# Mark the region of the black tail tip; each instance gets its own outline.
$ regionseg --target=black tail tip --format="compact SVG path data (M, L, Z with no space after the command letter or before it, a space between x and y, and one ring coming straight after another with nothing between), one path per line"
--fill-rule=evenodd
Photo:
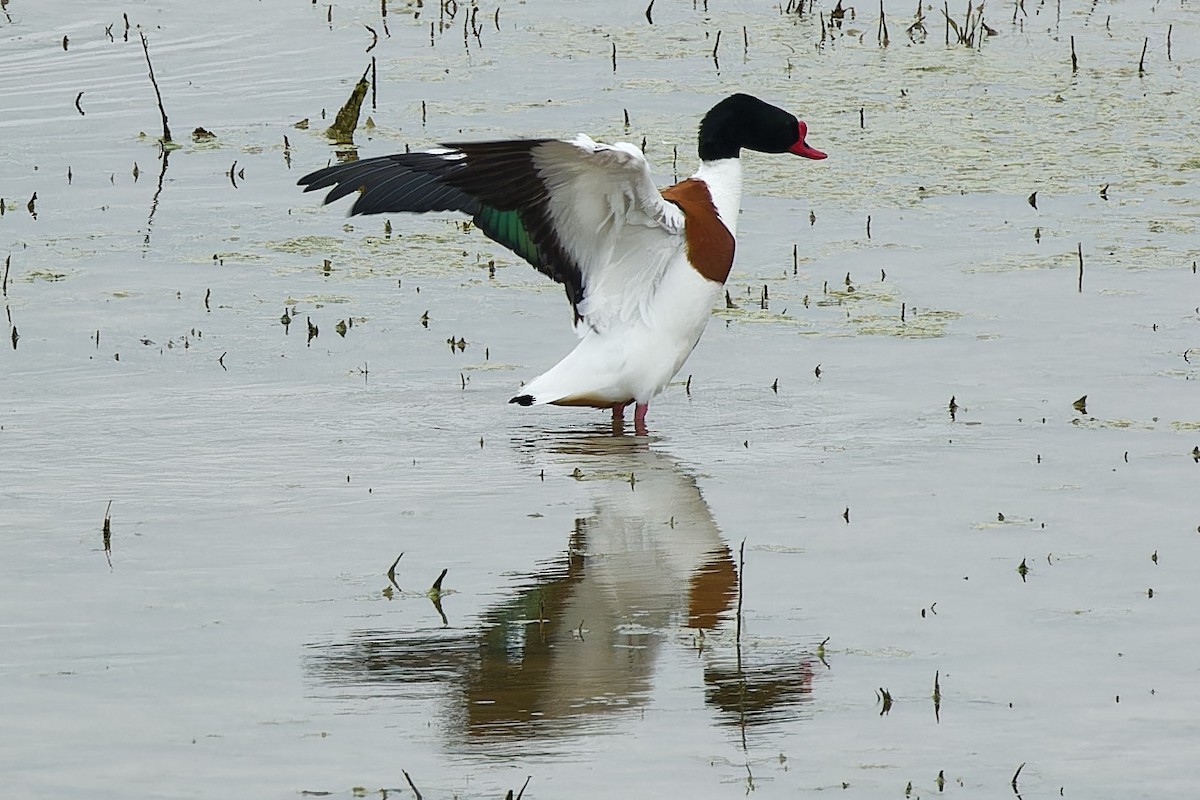
M534 397L528 393L511 398L509 402L511 404L518 404L522 406L531 406L534 402Z

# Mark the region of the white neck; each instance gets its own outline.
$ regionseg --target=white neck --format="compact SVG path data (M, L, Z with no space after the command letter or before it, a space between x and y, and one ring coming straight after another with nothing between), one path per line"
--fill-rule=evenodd
M742 166L740 158L729 158L711 161L704 161L696 172L693 177L703 180L708 186L711 197L720 217L730 233L736 235L736 230L742 192Z

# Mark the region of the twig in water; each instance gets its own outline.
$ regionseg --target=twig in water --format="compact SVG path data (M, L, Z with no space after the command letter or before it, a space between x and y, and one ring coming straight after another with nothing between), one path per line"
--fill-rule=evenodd
M940 705L941 701L940 678L940 671L935 671L935 679L932 698L934 703L935 715L936 721L940 723Z
M448 572L448 569L444 568L431 587L431 592L435 592L439 593L442 591L441 587L444 579Z
M110 500L107 505L103 521L102 530L102 539L103 547L110 569L112 568L111 553L111 518L110 513L113 500Z
M405 552L401 552L388 570L387 575L392 585L399 591L400 589L396 581L395 576L396 567L403 556Z
M423 800L422 795L413 782L407 771L402 769L402 772L411 789L412 789L416 797L416 800Z
M156 80L148 51L148 43L144 32L140 32L141 40L148 68L149 76L156 95L157 102L162 121L163 129L163 135L162 140L165 144L169 144L173 141L169 127L167 117L163 103L160 90Z
M1019 792L1017 784L1018 778L1025 765L1025 762L1023 762L1017 769L1012 778L1011 783L1012 788L1015 794L1019 796Z
M1077 246L1077 250L1079 266L1078 281L1078 292L1082 292L1084 265L1084 261L1082 251L1082 245L1080 241Z

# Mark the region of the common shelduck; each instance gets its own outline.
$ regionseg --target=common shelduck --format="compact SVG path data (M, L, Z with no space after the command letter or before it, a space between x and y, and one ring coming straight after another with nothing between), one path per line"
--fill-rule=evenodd
M693 176L659 191L642 150L628 143L601 144L581 134L570 140L530 139L446 144L432 150L370 158L314 171L297 181L309 191L332 187L325 204L360 190L350 214L450 211L466 212L483 232L565 287L581 342L554 367L525 384L511 403L611 408L614 422L622 421L625 407L635 403L635 432L644 435L647 406L681 368L701 336L732 266L742 186L741 148L822 159L827 155L806 144L807 125L790 113L741 92L722 100L705 115L699 126L698 151L701 165Z

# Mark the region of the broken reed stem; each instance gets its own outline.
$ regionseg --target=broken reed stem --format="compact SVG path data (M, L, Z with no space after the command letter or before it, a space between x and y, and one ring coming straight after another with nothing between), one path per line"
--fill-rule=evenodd
M441 592L442 583L448 572L448 568L444 568L431 587L431 591L437 592Z
M1075 38L1072 34L1070 38L1071 52L1072 74L1076 74L1078 70L1078 62L1075 47Z
M3 275L2 284L0 284L3 296L7 297L7 287L11 262L11 253L5 258L5 265ZM0 198L0 203L2 203L4 199Z
M1166 39L1166 49L1168 61L1172 60L1172 44L1171 40L1173 27L1173 24L1169 24Z
M370 86L368 79L372 66L368 66L356 84L350 96L339 110L332 125L327 128L324 135L336 144L352 145L354 132L357 127L362 105Z
M422 795L413 782L407 771L402 769L405 778L413 792L417 800L423 800Z
M1080 241L1077 247L1079 269L1078 276L1078 292L1082 293L1084 266L1084 261L1082 251L1082 245Z
M113 502L110 498L107 505L103 521L102 530L102 542L103 548L110 570L112 569L111 548L111 507Z
M167 117L163 103L160 90L156 80L148 51L148 42L144 32L139 32L148 68L149 76L156 95L157 103L161 117L163 129L163 142L169 144L173 141L169 127Z
M1015 772L1012 778L1011 783L1014 793L1017 793L1019 797L1018 785L1017 785L1019 776L1025 765L1026 765L1024 761Z
M1138 68L1140 78L1144 74L1144 62L1148 44L1148 37L1145 37Z

